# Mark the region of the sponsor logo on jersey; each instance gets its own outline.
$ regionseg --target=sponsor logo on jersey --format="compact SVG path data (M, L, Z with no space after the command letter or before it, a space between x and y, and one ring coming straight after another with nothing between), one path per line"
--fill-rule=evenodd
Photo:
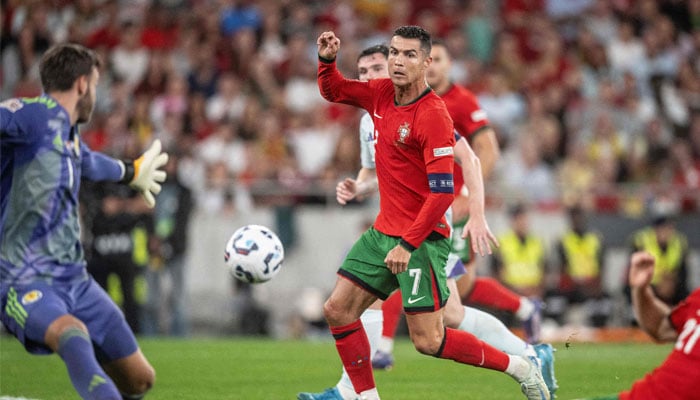
M401 143L405 143L406 138L410 135L410 125L408 122L404 122L404 123L400 125L397 132L398 132L399 136L399 142Z
M22 305L28 305L33 303L41 299L43 296L42 292L38 290L33 290L29 292L28 292L22 296L21 301Z
M4 108L8 110L13 113L17 111L23 107L23 103L18 99L17 98L13 98L0 102L0 108Z
M439 148L434 148L433 151L434 157L439 157L451 155L453 154L453 147L443 147Z

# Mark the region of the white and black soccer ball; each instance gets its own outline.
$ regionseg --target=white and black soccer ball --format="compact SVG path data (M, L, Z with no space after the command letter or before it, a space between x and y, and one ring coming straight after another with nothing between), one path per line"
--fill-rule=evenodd
M226 265L232 275L238 280L249 283L260 283L268 281L274 277L280 270L284 259L284 248L277 235L269 228L259 225L247 225L238 229L227 242L225 249L225 259Z

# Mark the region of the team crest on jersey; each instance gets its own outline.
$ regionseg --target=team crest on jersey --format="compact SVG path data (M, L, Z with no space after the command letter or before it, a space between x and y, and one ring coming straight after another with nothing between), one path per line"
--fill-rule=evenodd
M4 108L8 110L13 113L17 111L23 107L23 103L18 99L17 98L13 98L0 102L0 108Z
M38 290L33 290L23 295L21 301L22 305L28 305L33 303L41 299L43 296L42 292Z
M398 130L399 138L399 142L404 144L406 139L409 135L411 130L410 128L410 124L407 122L405 122L399 126Z

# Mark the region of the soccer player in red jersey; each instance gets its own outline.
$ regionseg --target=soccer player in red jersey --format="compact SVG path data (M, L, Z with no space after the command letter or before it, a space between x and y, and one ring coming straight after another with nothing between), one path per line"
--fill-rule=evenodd
M345 79L336 68L335 59L341 42L333 32L323 32L317 40L319 57L318 82L321 93L327 100L362 107L372 114L376 135L376 169L380 195L380 210L373 227L366 231L351 249L341 267L336 285L324 306L324 314L334 337L340 358L356 390L362 399L379 399L370 361L370 348L359 315L378 298L384 299L397 288L401 288L411 339L420 353L505 372L518 381L528 399L549 399L549 393L536 365L522 357L508 355L488 345L465 332L443 327L441 308L445 305L449 293L443 266L448 259L450 228L444 216L454 197L453 189L453 123L442 101L430 89L425 80L425 72L430 63L430 35L418 26L399 27L392 36L389 55L390 79L379 79L366 82ZM476 248L491 246L487 243L475 243Z
M633 384L631 389L614 396L604 397L597 400L689 400L698 399L698 384L700 377L700 288L696 289L678 305L672 309L655 294L651 284L655 266L655 257L647 252L636 252L631 257L629 275L629 282L635 316L641 328L650 336L658 342L675 342L674 348L663 364Z
M515 293L493 278L476 276L476 265L468 240L462 237L462 231L468 219L469 194L465 189L461 168L454 167L455 199L452 205L453 217L452 250L466 265L466 273L457 277L457 284L462 302L482 305L511 312L524 322L528 342L535 344L539 342L540 304ZM427 82L443 100L454 123L455 130L468 140L481 163L482 174L485 180L489 177L500 154L495 132L491 128L486 114L481 108L475 95L467 89L449 80L451 60L446 44L440 40L433 40L431 54L432 62L426 73ZM393 364L392 350L394 337L402 309L399 293L395 293L382 306L384 314L383 331L373 363L376 369L389 369ZM553 358L549 345L540 345L536 350L549 353L543 356L549 359ZM548 383L551 388L556 386L553 379ZM457 316L457 324L462 320Z

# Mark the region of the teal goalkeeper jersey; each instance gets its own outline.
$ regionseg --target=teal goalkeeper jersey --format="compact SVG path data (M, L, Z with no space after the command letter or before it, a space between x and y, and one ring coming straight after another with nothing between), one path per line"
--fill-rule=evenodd
M48 95L33 98L15 98L0 102L0 159L1 167L0 190L0 284L25 284L36 280L70 282L87 278L83 250L80 241L80 229L78 211L78 196L81 179L119 181L123 175L123 163L98 152L91 151L79 138L77 126L71 126L67 111Z

